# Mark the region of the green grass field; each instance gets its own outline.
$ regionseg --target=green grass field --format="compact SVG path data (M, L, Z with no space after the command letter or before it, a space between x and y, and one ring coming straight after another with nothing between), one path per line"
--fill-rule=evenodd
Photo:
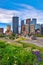
M10 43L8 43L4 41L0 41L0 65L35 65L37 63L39 65L43 65L43 48L41 47L35 46L34 44L30 44L19 41L16 42L18 43L13 43L15 42L8 44ZM33 52L34 49L36 53L39 49L39 54L38 55L36 54L31 53ZM36 50L37 50L37 51L36 52Z

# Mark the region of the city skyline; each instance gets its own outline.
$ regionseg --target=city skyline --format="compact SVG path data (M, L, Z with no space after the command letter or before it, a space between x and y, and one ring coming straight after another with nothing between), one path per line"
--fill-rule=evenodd
M21 0L3 0L5 1L1 0L0 1L0 23L1 23L3 24L0 24L0 28L1 27L5 28L7 26L5 25L4 27L4 23L6 23L12 25L12 17L14 16L18 16L21 22L22 18L24 20L29 18L33 19L31 18L36 18L37 19L37 23L43 24L43 1L41 0L42 1L36 0L28 0L30 1L25 0L19 1Z

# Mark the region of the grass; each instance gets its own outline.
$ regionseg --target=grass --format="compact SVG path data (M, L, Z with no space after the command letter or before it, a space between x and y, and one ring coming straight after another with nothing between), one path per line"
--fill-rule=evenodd
M24 48L29 47L31 47L33 49L40 49L38 50L43 51L43 47L36 46L36 45L23 42L19 41L17 42L21 44L22 44Z
M43 35L41 34L36 34L35 36L43 38Z
M20 41L22 40L26 40L24 38L20 38L15 42L8 43L5 41L0 41L0 65L35 65L33 64L37 62L35 61L37 61L39 65L43 65L43 47L39 47L33 44L31 44L25 43ZM38 60L37 56L33 54L32 55L32 50L35 49L39 50L41 55L40 56L42 57L42 61L40 63Z

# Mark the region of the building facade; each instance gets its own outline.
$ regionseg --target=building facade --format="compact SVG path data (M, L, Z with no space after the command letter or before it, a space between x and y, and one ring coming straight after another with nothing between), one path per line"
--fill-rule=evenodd
M30 26L30 33L36 34L35 33L35 27L32 23Z
M30 24L31 20L32 19L26 19L26 24Z
M23 32L24 26L24 20L21 20L21 34Z
M0 28L0 34L3 34L4 33L4 29L2 28Z
M29 33L29 25L27 24L25 24L25 31L28 35Z
M22 28L22 34L25 30L25 25L23 25Z
M24 24L24 20L21 20L21 26L25 25Z
M41 27L41 25L40 24L36 24L35 26L35 30L38 29L42 28Z
M31 26L31 24L34 25L36 28L37 21L36 17L35 19L34 17L30 23Z
M43 34L43 24L41 24L41 34Z
M36 25L37 21L36 17L35 19L34 17L30 23L34 25Z
M17 17L13 17L13 33L18 34L18 30L19 22L19 17L15 16Z
M12 26L8 25L7 26L5 33L7 36L11 35L12 34L11 27Z
M28 24L29 26L29 34L30 32L30 26L31 19L26 19L26 24Z

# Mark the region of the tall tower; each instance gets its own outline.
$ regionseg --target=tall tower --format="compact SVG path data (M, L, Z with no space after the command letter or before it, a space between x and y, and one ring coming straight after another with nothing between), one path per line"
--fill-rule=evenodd
M43 24L41 24L41 34L43 34Z
M31 19L29 18L30 19L26 19L26 24L28 24L29 28L28 29L30 34L30 25Z
M31 25L32 23L35 27L37 21L36 17L35 19L34 17L30 23Z
M21 26L25 25L24 24L24 20L21 20Z
M26 24L30 24L31 20L32 19L26 19Z
M19 17L15 16L14 18L13 16L13 33L18 34L18 27L19 21Z
M24 20L21 20L21 34L24 28Z

